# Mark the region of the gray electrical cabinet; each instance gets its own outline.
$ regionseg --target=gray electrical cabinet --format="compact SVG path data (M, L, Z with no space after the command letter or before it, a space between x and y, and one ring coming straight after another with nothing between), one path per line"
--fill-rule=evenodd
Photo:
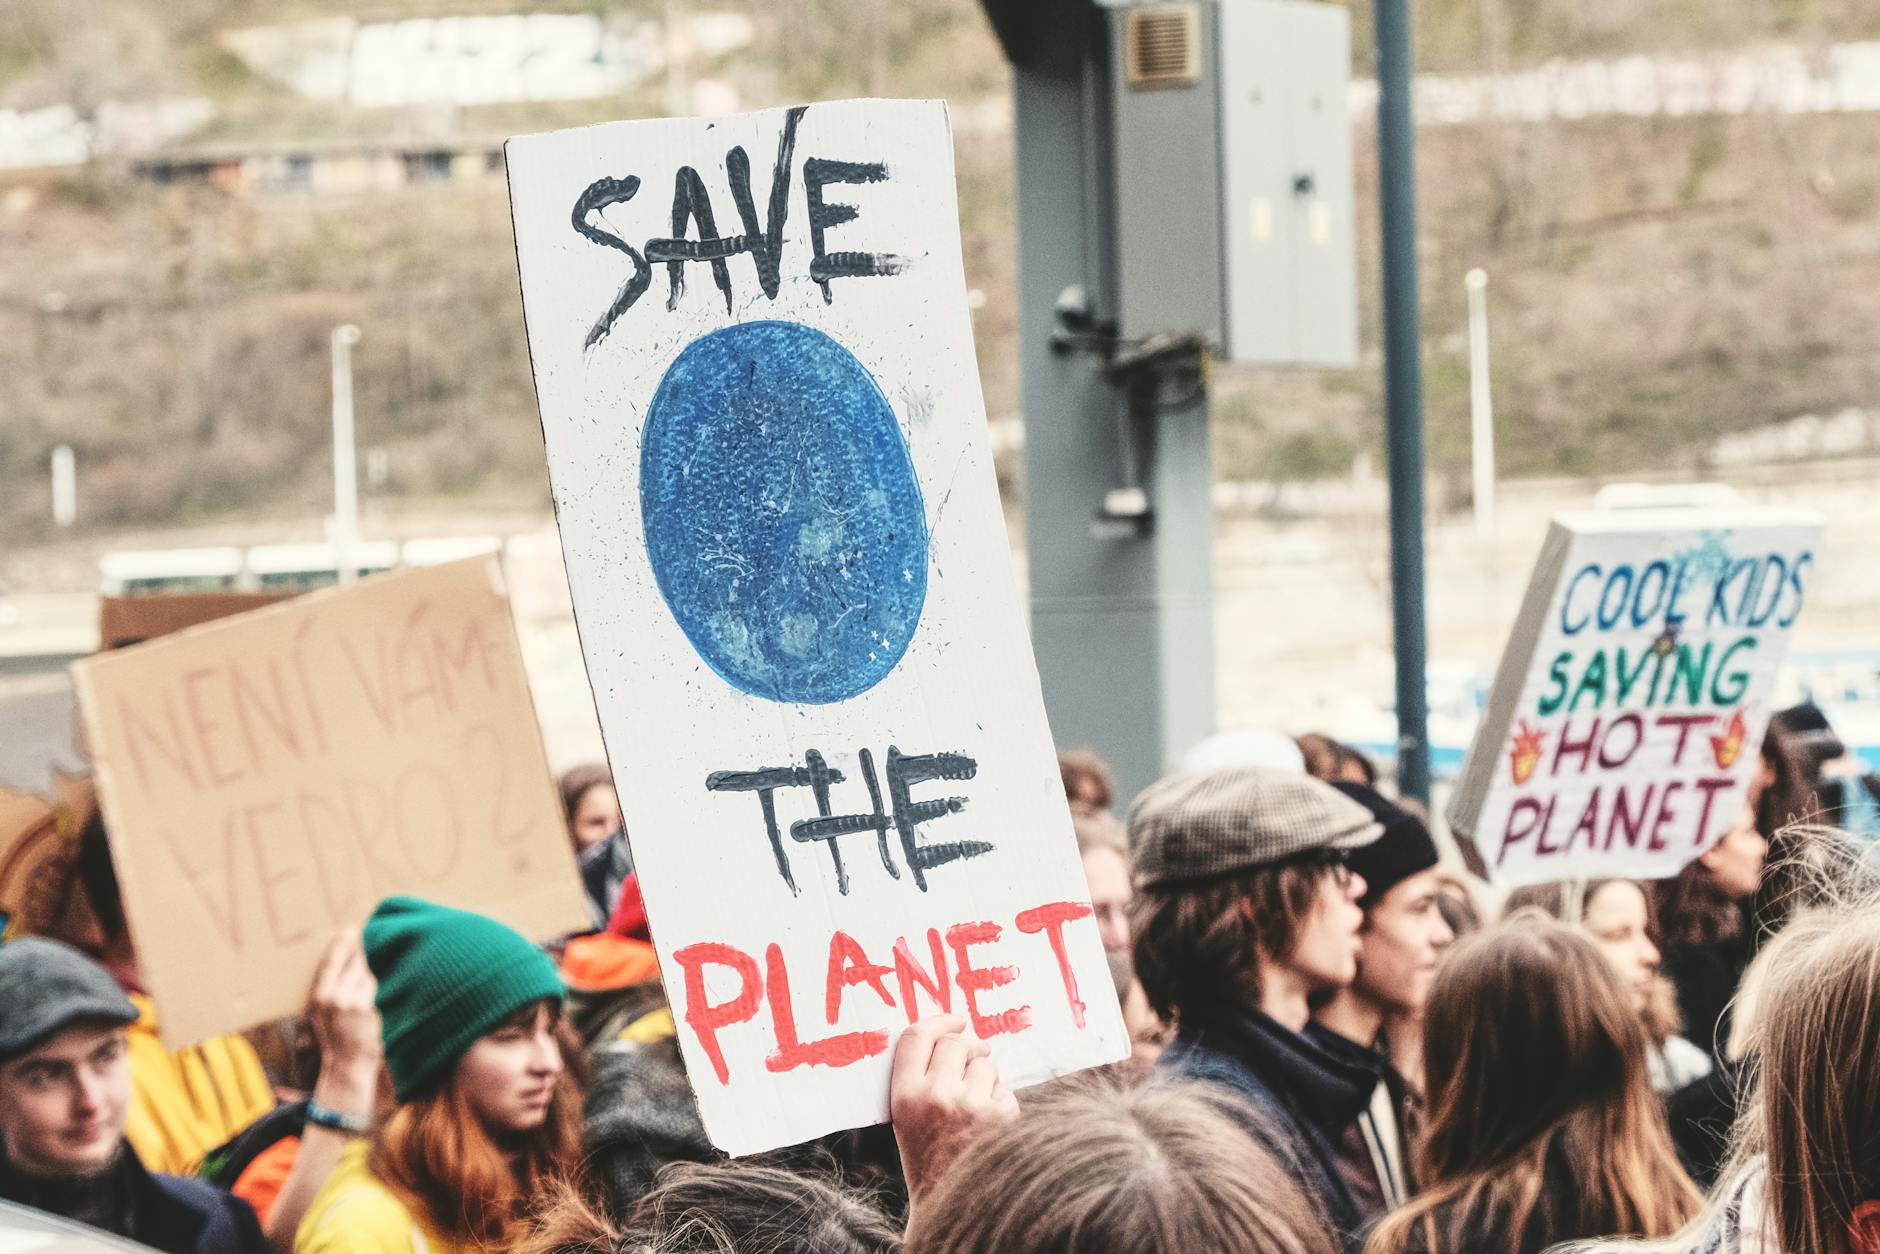
M1113 166L1119 244L1117 274L1121 333L1134 339L1162 332L1199 333L1231 361L1252 365L1347 366L1357 363L1357 333L1351 132L1348 109L1349 15L1343 6L1311 0L1195 0L1181 3L1115 4L1109 10L1116 158Z

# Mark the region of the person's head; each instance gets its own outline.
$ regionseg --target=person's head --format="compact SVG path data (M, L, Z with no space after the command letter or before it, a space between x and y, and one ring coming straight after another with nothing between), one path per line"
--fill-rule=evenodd
M1669 1239L1640 1247L1614 1242L1583 1242L1575 1254L1684 1254L1693 1249L1740 1249L1765 1254L1880 1254L1880 1052L1873 1047L1880 1030L1880 872L1866 840L1819 827L1810 833L1824 856L1798 870L1801 891L1813 903L1765 942L1739 984L1726 1056L1742 1061L1748 1079L1719 1183L1703 1213ZM1713 1238L1726 1228L1742 1231L1740 1244L1718 1245Z
M1334 779L1339 781L1361 784L1367 787L1376 788L1378 776L1377 766L1364 753L1348 745L1338 744L1337 749L1337 762Z
M1766 737L1764 755L1750 777L1743 803L1727 832L1673 878L1653 882L1653 904L1665 942L1675 945L1705 944L1735 938L1745 930L1752 901L1757 898L1771 850L1771 839L1790 818L1789 786L1780 783L1789 759L1777 736ZM1777 894L1786 900L1790 894L1786 888Z
M1168 776L1146 790L1131 812L1128 828L1138 890L1131 916L1134 963L1151 1006L1165 1021L1201 1017L1226 1006L1261 1006L1277 981L1309 994L1344 987L1356 976L1365 883L1347 864L1349 850L1375 841L1381 829L1369 812L1328 785L1299 773L1258 767Z
M1242 726L1218 731L1206 737L1187 750L1177 766L1180 773L1198 773L1257 768L1301 774L1306 773L1305 759L1295 739L1270 727Z
M1505 914L1510 915L1525 909L1538 909L1558 920L1580 926L1612 965L1636 1009L1646 1011L1657 983L1661 955L1655 939L1656 927L1650 895L1639 882L1623 879L1596 879L1584 882L1556 881L1513 890L1505 904Z
M429 1207L433 1219L453 1233L486 1242L503 1239L545 1182L567 1168L578 1151L581 1108L578 1044L561 1017L562 985L553 963L541 950L496 920L402 896L379 903L363 932L367 960L377 981L385 1058L399 1104L377 1134L371 1160L374 1171Z
M663 1167L655 1184L618 1223L598 1213L571 1188L561 1188L522 1247L519 1254L805 1254L895 1254L901 1247L901 1230L869 1197L845 1187L832 1171L814 1174L749 1160L705 1164L679 1163Z
M1758 828L1755 804L1747 801L1736 820L1722 838L1701 854L1693 865L1707 878L1721 896L1735 903L1744 903L1754 896L1760 884L1770 845L1768 838Z
M1062 784L1073 815L1106 812L1114 805L1114 785L1108 765L1091 749L1074 749L1060 753L1058 758Z
M622 813L610 771L605 764L589 764L570 769L561 776L559 784L569 836L578 852L605 840L623 826Z
M1349 852L1349 864L1368 887L1359 904L1364 913L1357 973L1352 992L1388 1015L1415 1017L1421 1015L1440 955L1455 937L1439 908L1440 877L1437 848L1423 820L1364 785L1340 780L1332 786L1368 810L1383 829L1377 841Z
M130 1098L129 1062L125 1028L139 1017L137 1010L104 968L65 944L38 938L25 938L0 945L0 1146L16 1170L41 1178L93 1176L108 1167L118 1154Z
M1073 824L1100 939L1106 952L1127 953L1130 941L1128 910L1133 895L1126 834L1120 821L1107 811L1073 811Z
M1245 1254L1331 1254L1333 1243L1297 1185L1243 1128L1252 1112L1236 1112L1231 1099L1210 1086L1163 1079L1130 1090L1090 1079L1028 1094L1024 1117L964 1149L912 1217L904 1248L907 1254L1063 1254L1091 1249L1117 1254L1181 1251Z
M1484 924L1483 913L1471 884L1472 878L1467 872L1449 871L1438 871L1438 909L1454 937L1458 938L1479 932Z
M1300 752L1306 772L1315 778L1330 782L1338 779L1342 745L1326 734L1313 732L1295 736L1294 740Z
M1644 1025L1608 961L1579 930L1530 911L1456 944L1438 972L1425 1019L1424 1049L1430 1096L1426 1132L1417 1154L1423 1195L1383 1222L1366 1251L1399 1252L1420 1222L1437 1210L1459 1230L1489 1224L1495 1240L1519 1236L1540 1207L1565 1208L1542 1212L1555 1239L1616 1233L1653 1236L1672 1232L1696 1208L1698 1193L1680 1168L1649 1080ZM1560 1170L1572 1177L1545 1190L1541 1183Z
M1761 988L1754 1043L1758 1057L1756 1110L1767 1167L1766 1200L1782 1254L1873 1254L1880 1249L1880 1047L1880 902L1869 900L1859 908L1804 914L1779 937Z

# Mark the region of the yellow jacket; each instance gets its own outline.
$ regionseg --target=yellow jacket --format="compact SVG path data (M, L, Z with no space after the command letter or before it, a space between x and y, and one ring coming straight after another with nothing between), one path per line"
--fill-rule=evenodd
M360 1141L348 1146L300 1225L294 1245L294 1254L476 1254L476 1247L441 1237L427 1224L415 1217L409 1207L371 1172L367 1162L368 1143Z
M141 1017L128 1030L132 1094L124 1133L144 1166L153 1173L192 1174L207 1153L272 1109L276 1101L258 1057L247 1041L238 1036L218 1037L180 1051L170 1052L160 1040L154 1008L147 996L131 995Z

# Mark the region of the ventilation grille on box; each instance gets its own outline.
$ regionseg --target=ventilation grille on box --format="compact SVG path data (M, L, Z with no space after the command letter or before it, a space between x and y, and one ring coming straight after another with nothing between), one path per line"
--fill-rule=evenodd
M1134 89L1194 85L1200 77L1199 7L1193 4L1167 4L1130 9L1127 15L1126 38L1128 82Z

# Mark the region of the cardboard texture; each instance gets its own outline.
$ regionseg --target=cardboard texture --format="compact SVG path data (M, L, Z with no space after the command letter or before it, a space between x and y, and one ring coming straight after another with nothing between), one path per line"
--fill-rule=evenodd
M278 592L192 592L188 593L158 593L102 598L100 605L100 651L107 651L164 636L182 629L274 604L295 594Z
M1594 510L1559 516L1550 528L1449 808L1451 827L1474 840L1495 879L1509 885L1598 877L1669 878L1720 839L1741 816L1769 717L1773 682L1813 583L1821 520L1805 512L1738 510Z
M908 1023L944 1007L968 1017L1014 1087L1124 1056L1128 1044L1089 907L1011 566L987 438L963 284L947 116L940 102L847 101L719 118L622 123L509 141L509 175L527 327L577 624L689 1073L712 1141L739 1155L886 1119L891 1048Z
M300 1011L320 955L338 929L360 924L378 899L403 892L487 913L540 940L586 927L588 913L538 731L498 562L494 555L368 579L75 663L73 672L128 918L167 1043L175 1047Z

